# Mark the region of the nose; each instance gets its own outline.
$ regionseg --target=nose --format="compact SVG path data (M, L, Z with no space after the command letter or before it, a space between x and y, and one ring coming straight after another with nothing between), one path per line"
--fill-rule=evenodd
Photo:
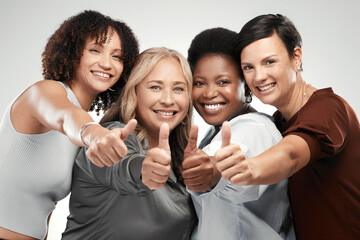
M257 67L259 68L255 68L255 73L254 80L258 82L260 82L266 79L266 73L265 69L261 68L263 67Z
M102 54L99 60L99 66L103 68L104 69L110 69L111 67L111 61L110 56L106 56L105 54Z
M168 89L164 89L162 93L162 95L160 99L160 103L166 106L170 106L174 104L175 100L174 102L174 96L172 91Z
M205 87L203 94L203 97L206 98L211 99L216 97L217 95L217 93L216 86L209 86Z

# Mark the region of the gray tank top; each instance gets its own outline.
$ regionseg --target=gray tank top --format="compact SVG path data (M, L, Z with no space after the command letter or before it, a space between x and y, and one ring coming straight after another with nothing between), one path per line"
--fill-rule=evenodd
M23 134L16 131L13 126L10 119L10 112L13 101L8 107L3 117L0 128L0 226L9 230L36 238L43 239L47 231L47 221L48 215L52 212L55 207L55 203L67 196L70 191L72 171L74 161L77 151L77 146L71 143L68 137L57 131L52 130L48 132L40 134ZM74 105L81 107L76 97L69 87L60 82L66 90L68 98Z

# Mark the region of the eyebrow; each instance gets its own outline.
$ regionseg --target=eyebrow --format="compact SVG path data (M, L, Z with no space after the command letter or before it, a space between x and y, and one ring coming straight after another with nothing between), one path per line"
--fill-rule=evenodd
M269 55L265 57L262 59L261 58L261 62L262 62L270 58L278 56L276 54L272 54L270 55ZM241 62L241 65L246 65L250 63L245 62Z
M223 77L231 77L231 75L226 73L227 74L220 74L215 77L217 79ZM196 76L195 74L194 79L197 78L204 79L204 80L207 78L197 75Z
M163 84L163 81L161 80L151 80L147 82L149 83L153 83L154 82L159 84ZM175 80L174 85L183 84L184 85L188 85L184 82L180 81L176 81Z
M89 46L98 46L103 47L103 44L101 44L94 42L92 42L87 45ZM119 48L115 49L114 50L114 51L118 51L123 52L123 50Z

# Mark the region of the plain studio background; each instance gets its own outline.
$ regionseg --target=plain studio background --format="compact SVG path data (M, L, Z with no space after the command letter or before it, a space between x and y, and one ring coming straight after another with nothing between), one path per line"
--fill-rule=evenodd
M193 37L201 31L212 27L224 27L238 32L247 21L258 15L268 13L280 13L289 17L297 27L303 39L303 78L317 88L333 87L334 91L347 100L360 117L359 92L360 87L359 68L359 58L360 54L359 45L360 29L358 25L360 21L360 2L356 0L348 0L340 1L330 0L316 1L312 0L294 1L285 0L277 1L254 1L225 0L221 1L205 0L189 1L191 0L173 1L159 0L155 1L137 0L139 1L108 0L96 1L92 0L62 1L43 0L39 1L0 0L0 50L1 54L0 65L1 78L0 99L0 111L1 117L10 102L28 86L42 79L41 55L48 39L65 19L82 11L88 9L96 10L115 19L123 20L132 28L140 43L140 51L150 48L163 46L178 50L186 57L188 48ZM68 213L68 197L58 203L56 209L52 215L49 231L48 240L60 239L65 226ZM253 105L257 110L273 114L274 107L265 106L254 98ZM194 122L200 125L199 139L208 128L197 114L194 117Z

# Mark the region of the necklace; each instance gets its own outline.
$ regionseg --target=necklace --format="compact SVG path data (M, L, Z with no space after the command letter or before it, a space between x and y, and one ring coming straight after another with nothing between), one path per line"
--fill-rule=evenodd
M309 86L311 86L310 84L306 84L306 86L303 93L302 101L301 106L298 112L298 118L299 116L302 108L303 108L307 101L305 101L307 94L307 88L308 90Z

